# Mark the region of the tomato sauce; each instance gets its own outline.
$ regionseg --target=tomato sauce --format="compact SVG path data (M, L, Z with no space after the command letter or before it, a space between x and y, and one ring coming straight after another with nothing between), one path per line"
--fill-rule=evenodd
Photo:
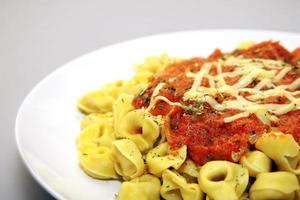
M166 83L158 94L166 97L173 102L179 102L188 109L176 106L171 106L163 101L157 101L154 107L150 111L152 115L164 115L167 140L172 149L176 149L186 144L188 148L188 156L197 164L202 165L211 160L227 160L236 162L244 153L248 151L260 135L266 132L270 131L271 127L263 123L253 114L248 117L238 119L228 123L224 123L224 118L238 113L241 111L229 109L221 112L213 109L209 104L183 100L184 93L191 88L194 80L186 76L186 72L196 72L200 70L204 62L213 61L220 58L224 55L220 50L215 50L207 59L201 58L194 58L169 65L165 70L153 76L150 81L150 85L148 89L134 99L133 104L135 108L147 107L149 105L154 88L160 83ZM300 58L300 50L295 50L292 54L288 51L277 42L271 42L269 41L260 43L244 50L236 50L231 53L233 55L242 55L247 58L258 58L282 60L295 66L278 84L289 84L300 77L300 71L297 67L297 63ZM300 110L296 110L280 116L279 117L280 121L271 125L284 133L291 133L299 144L300 141ZM287 98L283 96L272 96L264 100L267 103L283 104L289 102ZM229 93L215 96L215 100L220 103L225 100L235 99ZM237 83L240 77L225 78L226 83L230 85ZM222 66L222 72L229 72L234 70L234 66ZM200 85L209 87L209 81L204 77ZM209 74L216 74L216 66L213 66ZM257 84L254 81L246 87L253 87ZM250 94L244 93L243 92L242 96L246 96Z

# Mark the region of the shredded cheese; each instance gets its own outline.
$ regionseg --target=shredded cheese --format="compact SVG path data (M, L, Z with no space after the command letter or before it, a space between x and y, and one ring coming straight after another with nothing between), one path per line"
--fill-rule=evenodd
M299 108L300 108L300 100L294 96L300 94L300 92L294 90L300 87L300 78L297 79L289 85L280 85L276 86L275 84L282 80L291 69L292 66L282 61L263 59L247 59L240 57L228 57L217 62L205 63L199 72L193 73L188 72L187 76L194 78L193 85L191 89L185 92L183 99L209 103L208 104L217 111L222 111L226 109L231 109L240 110L241 112L233 116L224 118L224 122L228 123L243 117L247 117L251 114L255 114L263 123L268 124L272 121L278 121L278 116ZM291 102L287 104L267 104L261 103L265 99L272 96L281 96L283 95ZM222 94L224 93L228 93L236 98L236 100L224 101L220 104L213 98L218 94ZM227 77L239 77L238 82L232 85L227 85L224 78ZM234 66L234 70L231 72L222 72L222 66ZM201 86L201 81L205 76L209 82L209 87L205 87ZM210 75L210 70L213 65L215 65L218 73L214 76ZM248 88L246 87L254 81L258 81L254 88ZM244 97L240 95L241 92L247 92L251 95Z
M290 69L286 67L287 68L283 68L273 79L273 83L274 81L275 83L280 81L290 70Z
M187 72L186 76L194 79L192 86L189 90L184 93L183 100L188 101L188 100L197 101L202 103L207 102L214 110L221 111L228 109L240 110L240 113L224 118L224 122L228 123L247 116L254 114L264 123L270 125L271 122L279 120L277 116L284 114L296 109L300 109L300 98L295 97L295 95L299 95L300 91L293 91L300 87L300 77L288 85L275 85L280 81L290 72L292 66L282 61L263 59L248 59L240 57L235 57L231 56L214 62L206 62L197 73ZM165 83L160 83L155 88L152 95L148 110L152 108L159 99L171 105L185 108L187 107L178 102L173 102L163 96L158 96L159 92L163 87ZM267 98L274 96L285 96L290 102L286 104L268 104L262 103ZM227 93L236 98L235 100L230 100L219 103L215 100L216 95L221 95ZM225 79L227 77L238 77L238 81L232 85L227 85ZM222 66L232 66L234 67L233 71L223 73ZM203 78L207 78L209 83L209 87L205 87L201 85ZM211 75L210 73L212 66L216 67L216 75ZM253 88L246 87L254 81L257 82ZM246 92L250 94L246 96L242 96L240 92Z
M300 78L297 79L289 85L288 84L287 88L293 90L297 89L300 85Z
M234 115L230 117L224 118L224 122L227 123L234 121L237 119L245 117L247 117L251 114L250 113L246 111L247 112L244 112Z
M148 111L151 110L151 109L155 104L156 103L155 98L159 93L161 89L162 89L165 84L166 83L159 83L155 88L153 91L152 95L151 96L149 105L146 110Z
M155 101L161 100L166 102L167 103L172 106L175 106L184 107L181 103L177 102L171 102L170 100L163 96L157 96L155 99Z

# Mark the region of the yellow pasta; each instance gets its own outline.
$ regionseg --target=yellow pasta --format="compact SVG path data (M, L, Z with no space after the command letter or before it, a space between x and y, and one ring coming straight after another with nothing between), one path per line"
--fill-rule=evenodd
M137 74L144 73L146 72L149 73L149 77L154 74L164 69L168 65L180 60L181 59L175 58L176 59L168 58L170 57L166 54L161 55L163 56L150 56L146 58L142 64L139 64L135 66L135 71L136 69Z
M95 178L104 179L118 178L118 177L114 169L115 159L114 155L111 149L111 144L114 139L112 124L112 117L106 117L102 116L102 118L97 120L99 122L88 123L86 122L84 126L87 125L80 134L77 140L77 145L79 153L79 161L82 168L86 173Z
M136 95L142 92L148 87L148 83L143 82L139 83L140 79L139 81L137 78L127 82L125 86L124 84L123 90L124 88L124 93L129 94Z
M241 165L248 169L249 175L253 177L255 177L257 174L265 172L270 172L272 163L271 159L268 157L263 153L259 151L250 151L252 152L247 152L241 159L240 161Z
M184 177L186 178L187 182L192 183L196 183L198 178L199 174L200 167L195 164L192 160L188 159L185 160L185 161L177 171Z
M81 122L81 128L83 129L87 127L92 124L99 124L106 123L111 124L113 121L112 116L112 112L108 112L106 113L92 113L84 117L84 118Z
M181 147L181 148L174 152L170 151L167 143L163 143L158 146L151 150L150 150L146 156L146 162L150 173L155 175L160 176L163 171L171 167L175 169L180 169L178 168L182 165L186 158L187 150L186 146Z
M133 77L130 81L131 85L136 84L142 84L140 85L142 89L143 84L146 87L143 89L146 89L149 82L149 78L153 75L153 73L149 71L139 70L138 71Z
M78 103L78 108L85 113L90 114L88 113L93 113L102 112L102 113L111 111L112 105L114 101L114 98L110 96L106 93L102 91L96 91L89 93L80 99Z
M117 99L113 106L113 111L114 125L114 129L116 132L116 137L122 137L121 133L122 131L120 127L122 120L126 114L134 109L131 103L134 97L133 95L123 94L121 94Z
M119 97L114 105L114 127L116 131L116 137L121 138L127 138L133 141L137 145L141 152L144 152L153 147L153 145L158 137L160 132L158 124L155 122L153 117L143 109L133 110L131 103L133 96L124 94Z
M268 172L266 173L262 173L258 174L256 180L250 189L250 199L253 200L259 200L280 199L291 200L295 199L297 190L299 190L299 184L296 176L293 174L289 172Z
M159 127L153 119L145 110L141 109L137 110L135 110L131 111L125 116L121 122L119 135L122 137L128 138L134 142L137 145L141 152L144 152L148 150L153 147L153 145L158 137L159 135Z
M114 169L115 162L115 158L113 153L111 149L111 144L114 139L112 125L112 121L111 117L104 117L97 123L92 123L83 130L77 140L77 146L79 153L79 158L80 164L84 171L91 176L95 178L104 179L118 178L118 177Z
M80 149L89 147L90 148L102 146L110 147L112 142L114 139L113 131L111 126L108 122L108 124L103 123L101 124L92 124L84 129L81 133L77 140L77 144L79 151Z
M300 158L300 150L299 146L294 139L292 135L279 133L280 132L270 132L272 133L265 134L260 138L258 140L255 145L257 149L261 150L263 152L274 161L280 170L289 171L298 175L300 174L300 168L299 170L298 165Z
M119 175L123 177L124 180L130 180L137 177L142 175L144 171L144 162L141 154L135 143L128 139L120 139L122 140L117 140L113 142L113 150L116 158L116 162L114 167L116 171Z
M225 199L238 200L245 190L247 186L249 177L248 174L248 170L240 165L236 164L226 161L210 161L201 167L199 176L198 181L201 188L209 197L215 200L221 200Z
M163 184L162 185L160 192L162 197L167 200L181 200L179 199L186 200L201 200L203 195L203 194L198 185L198 184L191 183L191 184L187 183L185 179L183 177L176 173L169 170L165 170L162 175Z
M249 200L250 198L248 193L243 193L241 197L240 196L239 200ZM206 196L205 200L214 200L208 196Z
M240 43L237 45L237 49L241 49L239 50L243 49L246 49L254 45L256 42L252 40L247 40L249 41L244 41Z
M115 99L122 93L125 92L123 90L124 85L126 85L127 81L122 80L118 80L112 83L105 84L102 88L103 91Z
M83 170L90 176L94 178L103 179L116 179L119 177L118 176L114 169L115 161L114 155L111 149L107 147L94 147L96 148L91 148L81 149L81 150L79 154L79 158L80 164Z
M243 193L241 197L240 196L239 200L249 200L249 194L245 192L246 193Z
M104 85L101 89L91 92L80 98L77 104L78 108L85 113L89 114L92 113L102 113L111 112L112 110L112 106L114 102L119 95L122 91L122 86L123 88L124 81L117 81L114 83L112 83Z
M159 180L157 177L150 175L147 174L140 177L135 178L130 181L126 181L122 183L120 191L117 197L117 200L137 200L135 199L142 200L159 200L160 198L160 189L161 185Z

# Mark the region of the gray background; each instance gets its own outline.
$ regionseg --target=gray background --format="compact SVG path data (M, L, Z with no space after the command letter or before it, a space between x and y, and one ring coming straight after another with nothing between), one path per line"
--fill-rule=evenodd
M0 0L0 90L1 94L0 103L0 150L1 154L0 163L0 199L7 200L16 200L20 199L29 200L43 200L54 199L36 183L27 171L18 154L14 138L14 123L17 110L25 96L35 84L52 71L68 61L92 50L111 44L137 37L165 32L194 29L223 28L267 29L300 32L300 16L299 12L300 0L209 0L205 1L195 0L147 0L94 1L90 0L80 1L63 0L59 1L49 0Z

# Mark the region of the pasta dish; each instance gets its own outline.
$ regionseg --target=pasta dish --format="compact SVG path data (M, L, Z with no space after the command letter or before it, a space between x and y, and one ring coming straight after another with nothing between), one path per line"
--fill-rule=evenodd
M86 174L97 179L115 179L122 180L120 191L115 198L119 200L158 200L162 198L168 200L201 200L230 200L249 199L254 200L277 199L300 199L298 178L300 174L300 69L300 48L290 52L278 42L267 41L262 43L244 42L231 52L225 53L218 49L206 58L195 57L190 59L172 58L166 55L149 57L141 64L135 65L135 74L131 80L111 82L96 90L88 93L79 99L78 108L86 115L81 122L82 131L77 140L77 146L80 165Z

